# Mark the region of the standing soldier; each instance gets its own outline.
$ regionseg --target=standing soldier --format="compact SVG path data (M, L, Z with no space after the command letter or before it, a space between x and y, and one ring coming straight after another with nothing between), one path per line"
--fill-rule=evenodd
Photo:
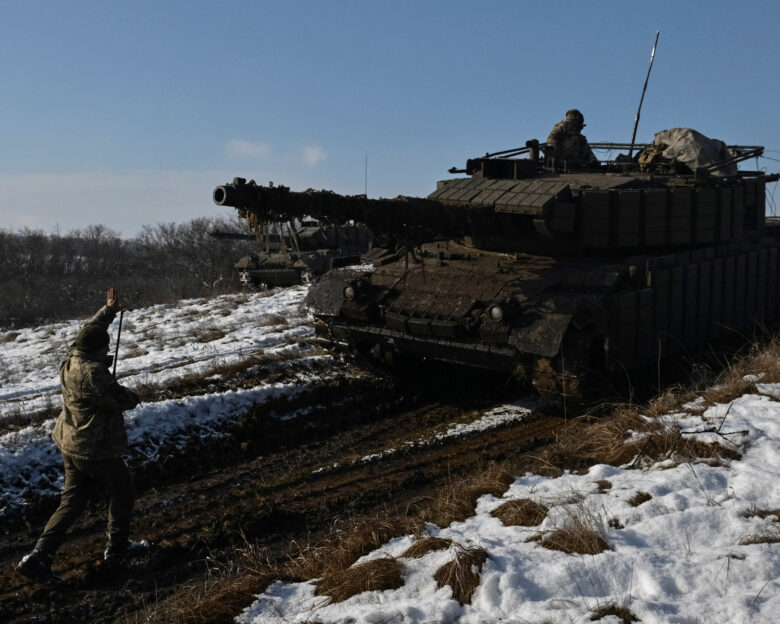
M585 126L584 117L580 111L576 109L567 110L565 119L559 122L554 126L547 139L547 149L545 153L548 165L552 166L557 169L580 169L588 167L599 167L600 163L589 147L586 137L580 133Z
M68 529L82 513L94 486L110 494L108 521L108 541L104 555L105 565L120 565L133 550L148 548L148 542L129 542L130 521L135 495L132 478L121 456L127 449L127 439L122 410L133 409L140 401L134 392L118 384L110 372L109 339L107 329L120 309L118 292L113 288L108 291L107 302L80 330L59 370L63 403L63 408L54 427L52 438L62 454L65 476L65 485L59 506L47 523L32 552L24 557L16 568L25 577L43 581L57 579L50 568L53 555L63 542Z

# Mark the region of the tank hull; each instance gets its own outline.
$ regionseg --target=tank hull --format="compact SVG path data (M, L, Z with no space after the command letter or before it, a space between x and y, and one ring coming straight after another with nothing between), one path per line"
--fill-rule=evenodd
M753 334L754 329L774 326L780 318L780 228L768 227L740 242L634 257L558 257L488 252L454 241L424 244L419 252L368 273L344 269L331 271L310 289L305 303L320 322L320 330L335 340L372 350L382 357L398 353L510 373L530 381L545 394L579 394L597 379L621 379L636 371L706 350L709 345Z

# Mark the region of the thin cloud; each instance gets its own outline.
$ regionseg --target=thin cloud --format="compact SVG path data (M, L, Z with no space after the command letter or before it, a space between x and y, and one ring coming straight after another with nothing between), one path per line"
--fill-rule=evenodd
M264 158L270 155L271 149L267 143L258 141L250 141L239 139L232 139L225 145L225 152L231 156L245 158Z
M327 154L320 144L312 144L303 147L303 151L302 158L304 163L309 166L314 166L327 159Z

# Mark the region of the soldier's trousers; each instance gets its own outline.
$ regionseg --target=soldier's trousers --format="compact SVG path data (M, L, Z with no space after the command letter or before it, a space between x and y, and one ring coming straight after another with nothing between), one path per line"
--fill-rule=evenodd
M84 510L90 497L99 492L110 494L108 521L108 535L117 540L126 539L129 534L131 516L135 497L135 491L130 473L123 460L119 457L106 460L81 460L63 453L65 476L65 486L59 506L47 523L40 538L50 552L54 552L63 542L68 528L77 520Z

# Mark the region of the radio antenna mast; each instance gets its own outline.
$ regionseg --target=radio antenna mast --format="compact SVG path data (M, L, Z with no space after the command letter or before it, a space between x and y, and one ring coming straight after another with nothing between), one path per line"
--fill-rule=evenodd
M652 49L650 63L642 92L638 109L636 115L633 130L631 141L631 145L628 156L632 158L633 151L642 105L652 68L657 44L660 33L661 32L657 30L654 44Z

